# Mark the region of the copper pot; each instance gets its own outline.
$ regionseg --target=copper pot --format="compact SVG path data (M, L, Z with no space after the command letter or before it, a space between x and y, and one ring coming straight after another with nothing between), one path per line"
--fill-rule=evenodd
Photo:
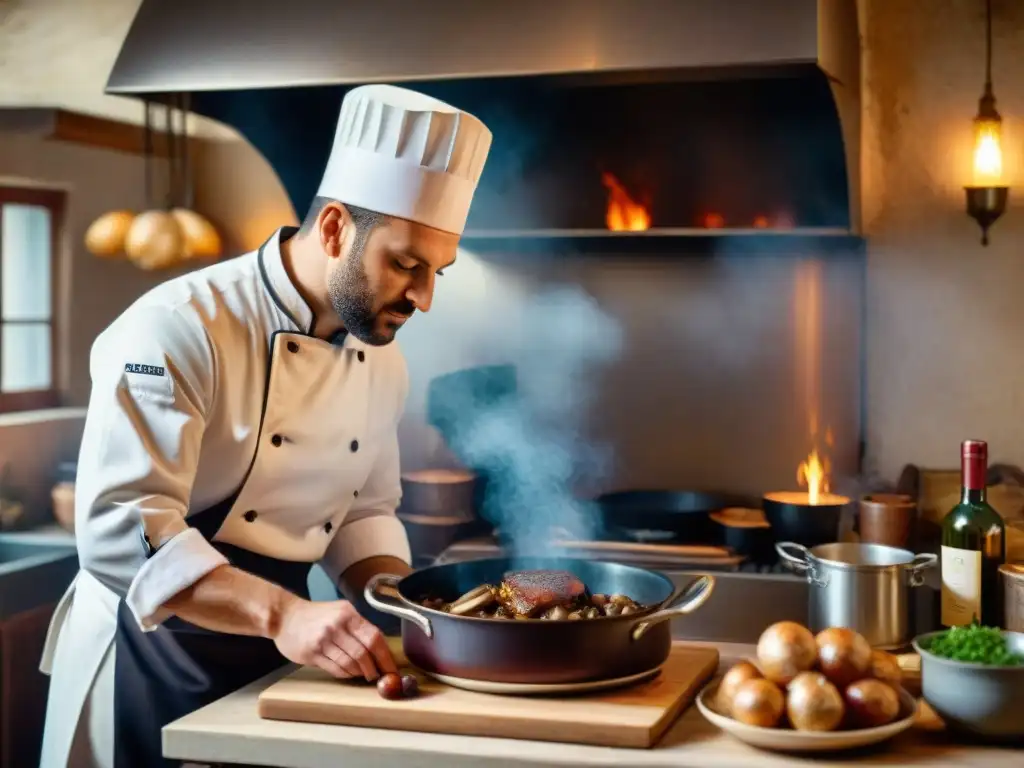
M1000 567L1004 600L1004 628L1009 631L1024 633L1024 564L1005 564Z
M903 494L869 494L860 499L858 524L861 542L904 548L911 541L917 510L913 498Z
M402 473L401 482L403 495L399 512L406 515L423 517L432 516L462 521L470 521L477 517L480 483L477 475L469 470L435 468Z

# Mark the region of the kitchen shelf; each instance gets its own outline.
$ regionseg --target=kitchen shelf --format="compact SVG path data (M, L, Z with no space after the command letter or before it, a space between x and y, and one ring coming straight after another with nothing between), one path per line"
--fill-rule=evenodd
M658 255L681 257L690 255L731 256L780 255L805 256L853 255L863 252L864 239L844 228L807 228L786 229L732 228L711 229L703 228L654 228L642 231L611 231L603 229L470 230L463 233L460 246L466 250L479 253L538 254L611 255L615 254Z

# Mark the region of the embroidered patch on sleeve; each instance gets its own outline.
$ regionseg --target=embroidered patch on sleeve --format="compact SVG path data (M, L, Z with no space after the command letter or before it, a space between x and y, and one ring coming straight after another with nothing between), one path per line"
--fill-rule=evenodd
M133 363L125 363L125 372L130 373L141 374L161 377L166 375L164 366L156 366Z
M128 362L124 364L123 380L128 392L137 400L172 405L174 401L174 390L173 379L167 372L164 366Z

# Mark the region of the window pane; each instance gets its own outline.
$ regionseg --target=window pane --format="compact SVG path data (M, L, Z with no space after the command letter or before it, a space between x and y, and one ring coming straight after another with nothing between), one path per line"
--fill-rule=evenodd
M49 323L4 325L0 337L0 389L4 392L15 392L50 389L52 385L51 358L51 331Z
M51 218L49 209L39 206L16 204L4 204L0 221L2 262L1 267L3 320L20 319L42 320L51 318Z

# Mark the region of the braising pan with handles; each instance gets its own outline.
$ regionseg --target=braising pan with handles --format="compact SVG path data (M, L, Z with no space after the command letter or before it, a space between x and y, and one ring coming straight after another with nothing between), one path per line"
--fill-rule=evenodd
M375 609L402 618L403 651L410 662L427 673L498 683L557 684L616 679L641 674L657 668L668 658L672 640L669 620L694 612L711 596L715 580L703 575L679 589L664 574L618 563L551 557L547 558L491 558L427 567L402 578L384 573L372 578L365 588L365 598ZM451 602L483 584L497 585L510 570L566 570L578 577L592 594L624 594L644 607L633 614L576 620L502 619L457 615L424 607L420 601L432 597Z

